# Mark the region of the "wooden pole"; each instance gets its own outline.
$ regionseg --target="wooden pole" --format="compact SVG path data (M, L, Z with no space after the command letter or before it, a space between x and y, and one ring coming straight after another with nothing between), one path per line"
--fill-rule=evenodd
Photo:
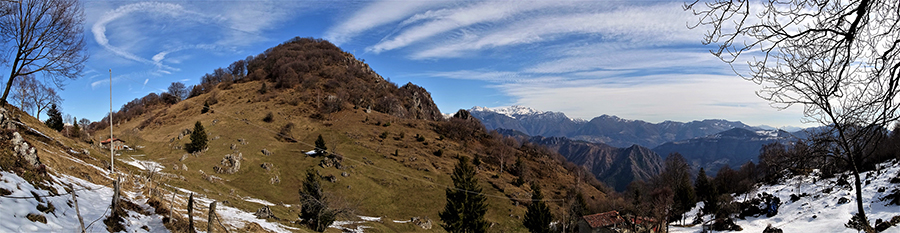
M174 211L173 207L175 196L178 191L177 189L172 192L172 198L170 200L169 216L173 216Z
M215 215L216 201L213 201L210 205L209 209L208 222L207 232L210 233L212 232L213 228L213 223Z
M191 193L188 201L188 205L187 209L188 213L189 229L190 232L195 232L193 218L193 214L192 216L193 210L193 201L194 203L193 197L193 193Z
M77 200L74 188L73 187L70 183L69 186L71 190L72 199L74 203L74 208L75 206L77 216L80 224L81 230L82 233L86 232L85 231L85 229L83 219L80 213L80 211Z
M110 106L109 117L110 139L110 144L109 142L111 161L110 160L111 164L110 172L114 175L114 160L113 139L113 122L112 115L113 117L112 110L112 84L111 73L111 69L109 70L110 76Z
M114 183L114 191L112 203L112 211L111 216L115 216L118 212L119 205L120 187L120 181L122 181L118 178L117 177Z

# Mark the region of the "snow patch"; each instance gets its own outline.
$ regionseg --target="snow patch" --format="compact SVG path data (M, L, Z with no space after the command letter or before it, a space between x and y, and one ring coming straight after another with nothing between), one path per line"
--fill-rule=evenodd
M735 219L735 223L741 226L744 232L761 232L770 224L775 227L780 228L785 232L839 232L854 233L858 231L843 226L857 211L855 203L855 193L852 187L842 187L834 184L843 175L839 174L834 178L823 179L818 176L818 171L814 171L810 176L798 176L787 179L776 185L770 185L758 186L756 190L748 195L739 195L734 197L737 202L764 192L779 198L783 202L776 215L770 218L764 216L741 219ZM896 206L887 206L885 201L879 201L898 185L889 183L890 179L900 172L900 162L896 160L878 165L879 170L866 172L860 174L863 179L862 195L864 201L863 205L869 219L874 226L875 219L889 220L893 217L900 215L900 209ZM669 226L670 232L675 233L693 233L702 232L700 224L690 227ZM702 205L702 203L686 214L686 219L694 219ZM810 196L805 196L794 202L791 201L791 194L800 195L805 193ZM851 203L837 204L841 198L849 199ZM899 232L900 228L895 226L888 229L889 232ZM880 187L886 188L886 192L877 192ZM829 193L822 192L828 188L834 189ZM849 182L853 183L852 178L847 178ZM704 220L711 220L707 215Z

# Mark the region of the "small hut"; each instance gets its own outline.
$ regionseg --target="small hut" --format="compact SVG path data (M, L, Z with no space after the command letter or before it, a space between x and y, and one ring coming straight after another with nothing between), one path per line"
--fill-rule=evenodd
M123 150L125 146L125 141L122 140L118 138L110 138L112 139L108 139L101 142L101 147L106 148L108 149L109 147L110 142L112 142L113 149L116 150Z

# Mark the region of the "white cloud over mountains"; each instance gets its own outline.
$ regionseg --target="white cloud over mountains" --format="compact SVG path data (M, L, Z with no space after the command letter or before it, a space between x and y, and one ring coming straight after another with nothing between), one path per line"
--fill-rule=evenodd
M543 0L508 1L378 0L354 2L308 1L228 1L90 2L94 6L86 11L88 27L101 52L92 52L92 59L102 59L119 66L139 67L113 78L113 83L127 79L150 88L161 88L154 78L177 76L206 58L223 54L256 53L271 46L258 47L261 41L283 41L292 36L323 37L347 51L361 50L377 71L394 70L381 75L461 80L482 85L503 95L514 101L497 105L524 105L544 110L563 111L571 116L586 118L606 114L651 121L723 118L752 122L749 118L759 119L758 123L779 126L799 122L800 108L794 108L781 113L786 119L773 119L777 113L753 93L759 87L734 75L730 67L708 53L709 48L699 44L705 29L688 30L687 25L696 20L690 12L683 11L681 1L619 1ZM468 106L445 106L448 102L435 98L442 109L455 109L496 103L496 98L484 103L472 103ZM91 87L107 84L107 78L91 80ZM432 92L455 92L437 87L426 87Z
M409 5L404 1L379 1L358 9L326 34L326 38L343 43L351 42L363 44L367 52L375 54L392 53L414 60L434 61L505 60L515 56L515 61L500 65L460 68L437 67L434 71L411 72L407 75L480 81L516 100L506 105L524 105L546 110L563 111L573 116L588 118L602 114L613 114L652 121L674 120L693 120L703 118L724 118L776 125L799 124L800 108L778 112L754 94L760 87L734 75L731 67L712 56L700 42L705 30L701 28L692 30L686 27L696 20L692 13L683 11L681 2L669 2L503 1L449 2L431 1ZM377 38L373 40L357 39L361 35ZM466 108L470 106L453 106L447 109Z

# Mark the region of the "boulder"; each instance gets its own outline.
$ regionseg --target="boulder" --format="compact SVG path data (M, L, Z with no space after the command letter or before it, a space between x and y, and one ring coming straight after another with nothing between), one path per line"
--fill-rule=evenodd
M273 154L272 152L264 148L264 149L261 150L261 151L265 156L269 156Z
M16 155L25 161L27 165L31 165L33 167L39 166L41 164L37 155L37 152L35 148L26 142L24 138L17 132L13 132L10 142Z
M263 163L262 165L261 163L261 167L267 171L270 171L272 167L273 167L275 166L271 163Z
M783 233L783 230L779 228L773 227L770 223L763 231L763 233Z
M431 220L427 217L413 217L411 220L412 223L420 227L425 230L429 230L432 228L433 224Z
M254 215L258 218L263 219L273 218L275 217L273 212L270 210L268 206L263 206L256 211Z
M216 173L233 174L240 170L240 162L242 159L242 154L238 152L238 155L228 154L224 157L220 163L221 166L218 165L213 168Z

